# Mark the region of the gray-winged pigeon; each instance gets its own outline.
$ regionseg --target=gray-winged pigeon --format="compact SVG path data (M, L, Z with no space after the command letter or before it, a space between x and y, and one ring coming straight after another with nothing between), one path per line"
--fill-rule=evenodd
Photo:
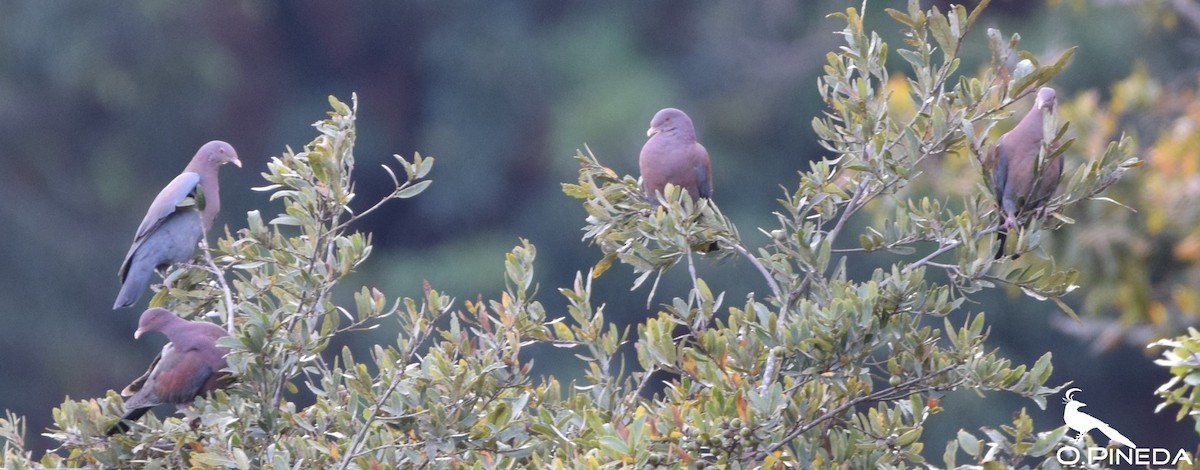
M1004 256L1004 247L1008 229L1018 227L1022 216L1040 209L1055 194L1062 172L1064 157L1060 154L1045 162L1039 162L1043 143L1043 131L1044 115L1055 112L1056 94L1054 89L1045 86L1039 90L1033 107L1011 131L1000 137L988 160L993 166L993 186L1003 219L997 240L1000 245L996 255L997 259ZM1055 141L1046 151L1051 152L1059 145Z
M137 420L155 406L166 404L188 405L197 397L228 385L230 377L221 371L227 365L225 357L229 349L215 345L217 339L227 335L226 330L211 322L183 320L170 311L160 308L152 308L142 313L134 338L138 338L144 333L157 331L163 333L169 341L152 363L147 373L137 379L122 391L122 396L131 396L125 403L125 413L118 422L107 431L108 436L127 431L130 426L128 422Z
M149 284L152 273L157 269L188 260L195 252L199 241L211 226L220 208L218 169L222 164L232 163L240 168L241 163L234 149L227 143L220 141L210 141L200 148L182 173L169 183L155 198L138 228L131 246L119 271L122 286L113 307L115 309L132 306Z
M661 204L656 194L661 194L666 184L671 183L687 191L694 201L699 198L710 198L712 194L712 175L709 155L705 148L697 142L694 126L688 115L682 111L674 108L666 108L657 112L651 121L647 134L649 138L641 150L639 164L645 196L653 205Z

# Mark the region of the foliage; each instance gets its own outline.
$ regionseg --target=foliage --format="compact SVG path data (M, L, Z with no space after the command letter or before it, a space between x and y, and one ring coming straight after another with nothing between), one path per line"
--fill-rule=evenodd
M985 347L986 323L982 313L951 319L976 292L999 283L1015 285L1036 298L1051 299L1070 312L1058 298L1075 288L1075 273L1028 262L994 261L992 237L999 223L982 164L992 127L1008 116L1006 110L1062 70L1071 51L1045 66L1028 53L1015 51L1017 36L1006 40L995 30L987 32L994 58L978 77L958 75L958 50L983 5L969 13L963 8L922 11L912 1L907 12L888 10L904 27L906 48L897 51L913 70L904 83L915 106L907 117L891 112L890 76L885 64L889 46L867 30L854 8L836 16L847 22L844 47L830 55L819 85L830 111L812 124L826 149L835 155L801 174L800 186L785 193L769 245L752 254L710 200L694 205L671 192L666 208L654 209L639 199L636 181L605 169L591 153L578 155L582 165L580 181L563 189L584 202L589 216L585 234L606 254L592 273L601 273L616 258L643 275L670 268L705 240L716 240L723 250L735 252L759 269L771 294L763 303L752 297L720 319L723 299L693 274L694 288L686 300L676 298L639 330L638 352L642 368L676 371L683 379L655 404L666 409L649 416L676 416L677 432L670 421L652 426L681 434L687 447L679 455L699 455L714 462L850 462L852 468L922 462L921 424L939 409L940 392L953 389L1004 390L1027 396L1040 406L1059 389L1043 385L1051 372L1048 354L1030 368L1013 366ZM1048 217L1018 231L1017 251L1037 249L1043 232L1071 222L1061 211L1095 196L1140 162L1130 154L1130 140L1122 139L1066 177L1061 193L1047 206ZM1002 461L1015 466L1027 458L1043 458L1062 441L1063 429L1036 435L1024 414L1002 432L986 431L991 451L965 433L947 449L946 464L954 466L957 448L966 451L974 461ZM977 183L957 212L936 198L909 199L902 196L930 160L971 155ZM861 253L879 250L906 256L923 250L918 259L881 266L866 280L849 280L846 264L874 261ZM853 215L867 208L890 216L859 234L857 248L837 243ZM691 325L693 339L681 342L670 335L675 324ZM1014 53L1024 60L1011 73L1004 66ZM725 430L745 427L751 432L741 440ZM939 282L929 268L943 272L948 282Z
M1200 142L1200 90L1193 84L1165 84L1150 76L1145 65L1137 65L1131 74L1106 91L1110 98L1104 103L1099 90L1089 90L1060 103L1060 117L1071 122L1078 142L1068 156L1086 160L1105 154L1111 139L1122 138L1130 154L1145 155L1148 163L1139 171L1111 185L1099 204L1086 204L1070 215L1073 222L1041 245L1044 251L1063 263L1078 267L1077 283L1089 286L1089 294L1080 298L1082 321L1060 321L1055 324L1061 332L1085 339L1097 350L1123 343L1162 351L1158 364L1168 368L1174 377L1157 390L1163 401L1159 409L1178 404L1177 419L1185 419L1200 402L1191 385L1197 380L1194 354L1200 301L1194 288L1200 280L1200 206L1195 204L1200 186L1200 167L1193 151ZM974 175L975 168L953 162L938 169L941 180L928 186L965 198L970 189L953 183Z
M977 167L978 185L957 210L939 197L907 198L905 193L930 163L957 154L978 165L990 142L990 130L1010 115L1008 110L1063 69L1071 52L1044 66L994 30L987 34L994 59L974 77L959 72L959 51L987 2L977 7L921 10L915 0L905 10L887 12L904 27L905 48L895 50L912 70L906 82L914 108L909 116L893 112L887 46L853 7L833 16L845 22L842 48L830 53L818 89L829 110L812 125L831 157L816 163L782 196L767 246L751 250L712 200L694 204L676 188L667 189L665 207L652 208L640 198L637 181L604 167L592 153L580 153L580 179L563 190L583 202L588 215L585 235L605 253L595 267L558 292L569 302L566 316L551 315L535 297L535 247L524 240L504 257L505 290L496 299L455 302L426 283L421 296L391 301L376 288L357 289L353 309L335 304L334 289L372 253L369 235L350 230L356 220L389 200L415 196L428 186L433 158L396 159L406 171L391 194L360 214L352 213L356 106L331 99L332 112L315 126L320 134L299 153L288 150L270 162L261 189L283 204L282 212L268 222L252 210L243 229L217 240L211 272L186 267L171 274L175 282L151 301L185 315L217 318L234 311L229 360L237 384L163 421L150 414L128 435L100 437L122 411L117 395L61 404L49 435L62 445L35 462L23 443L23 420L11 415L0 423L6 466L193 466L311 468L439 467L706 466L900 467L925 463L924 424L940 411L941 394L949 390L1002 391L1024 396L1040 407L1063 386L1046 385L1053 368L1048 353L1031 365L1014 365L987 344L988 321L984 313L966 311L973 294L1001 283L1016 285L1032 296L1056 300L1075 287L1076 274L1024 258L1020 263L992 259L998 219L983 167ZM770 294L724 308L727 299L689 269L693 289L639 326L638 361L644 372L627 373L617 354L628 335L605 321L604 306L593 301L591 281L618 260L642 274L634 286L685 261L692 268L699 248L716 241L718 256L735 256L755 266ZM983 429L984 440L963 430L942 454L946 467L965 460L1018 467L1038 464L1066 441L1064 427L1039 432L1023 410L1011 423ZM1042 234L1072 221L1060 212L1097 195L1138 163L1124 138L1072 173L1046 211L1050 216L1015 231L1015 249L1024 253L1039 248ZM555 378L534 379L522 350L539 343L572 351L587 370L582 382L563 387ZM387 324L399 330L393 343L375 345L367 358L325 351L338 336ZM657 369L681 375L661 397L645 400L637 394ZM890 213L846 242L858 213ZM880 263L867 279L851 279L846 266L850 263ZM908 259L881 263L873 251L886 251ZM1004 65L1014 53L1026 61L1010 72ZM671 335L679 324L691 327L686 341ZM313 404L300 407L300 391L311 392Z
M1120 89L1127 90L1149 89L1154 91L1153 100L1143 101L1143 108L1155 103L1155 119L1169 121L1147 152L1154 158L1137 186L1119 188L1142 200L1145 210L1127 217L1126 229L1106 241L1109 254L1118 262L1127 263L1128 269L1107 269L1096 276L1099 283L1124 283L1122 295L1100 305L1122 312L1115 337L1140 344L1148 341L1146 329L1154 336L1176 335L1150 343L1149 348L1161 350L1162 357L1154 362L1168 369L1172 377L1155 391L1163 400L1157 410L1173 405L1178 405L1177 420L1190 416L1200 434L1200 416L1195 413L1200 404L1200 337L1195 327L1200 309L1200 300L1194 288L1200 277L1200 211L1194 203L1200 175L1193 149L1200 136L1195 124L1200 115L1194 88L1164 91L1157 87L1144 85L1152 82L1141 73L1126 81ZM1111 322L1101 318L1095 322L1105 326ZM1119 108L1110 113L1118 116L1123 110ZM1175 334L1184 325L1187 331Z
M1168 369L1173 376L1155 392L1164 399L1156 411L1160 411L1171 405L1180 406L1175 418L1180 420L1188 416L1196 417L1200 408L1200 331L1189 327L1187 334L1171 340L1161 340L1152 345L1165 348L1160 359L1155 363ZM1197 432L1200 432L1200 419L1196 419Z

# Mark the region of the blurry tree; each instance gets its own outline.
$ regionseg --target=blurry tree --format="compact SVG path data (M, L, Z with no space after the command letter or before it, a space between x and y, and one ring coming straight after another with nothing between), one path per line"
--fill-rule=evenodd
M288 151L270 161L263 186L284 208L268 222L252 210L244 228L220 238L212 252L221 270L188 272L152 300L187 316L219 316L227 308L238 312L234 335L224 341L237 384L165 421L149 415L130 433L105 439L101 434L122 412L118 396L62 403L50 435L61 447L36 461L24 444L23 418L10 415L0 423L6 466L183 466L349 468L456 466L794 466L892 467L924 464L922 426L940 411L942 393L950 390L1005 391L1026 397L1039 406L1061 388L1045 384L1052 371L1049 354L1029 366L1012 364L987 343L988 322L983 312L966 312L972 295L1001 283L1053 301L1076 287L1077 272L1057 270L1052 259L993 260L999 218L977 157L991 144L989 131L1010 114L1010 108L1063 69L1070 52L1043 66L994 29L987 35L994 59L975 75L961 73L957 55L984 7L923 10L912 0L905 11L887 10L903 27L904 46L894 51L912 69L907 84L912 113L893 112L892 78L885 64L891 50L852 7L834 16L844 23L841 48L827 54L818 92L829 108L812 126L830 157L813 164L781 198L768 246L751 250L711 200L694 204L673 187L664 208L652 208L641 199L637 181L602 166L592 153L578 155L582 165L577 183L563 185L566 194L585 201L587 235L605 254L592 271L559 290L568 303L567 316L551 315L535 297L533 244L523 242L504 257L505 290L496 299L455 302L429 285L421 298L390 301L378 289L358 288L352 308L335 305L333 290L372 253L369 235L349 230L357 219L391 199L415 196L428 186L431 158L397 159L405 171L390 196L358 214L352 213L356 107L331 99L331 115L315 125L320 134L300 152ZM681 263L694 264L693 244L712 241L761 272L764 291L722 311L726 298L691 271L692 289L639 327L638 359L645 373L626 374L616 352L628 335L606 322L604 307L591 299L591 282L618 260L642 275L638 284ZM1054 449L1071 443L1063 427L1038 432L1024 411L1008 424L983 429L983 440L964 430L944 449L944 465L954 468L959 459L1017 467L1052 463ZM1137 163L1129 139L1118 139L1067 176L1045 219L1013 233L1022 252L1038 249L1045 234L1071 220L1061 212L1097 195ZM957 154L974 168L975 190L956 202L938 196L907 198L905 189L927 177L921 167ZM541 343L573 352L588 372L582 382L565 388L554 378L535 380L521 349ZM324 353L332 338L393 321L399 332L392 343L375 345L367 358ZM639 399L637 393L654 370L677 372L682 378L656 400ZM866 279L851 279L847 264L876 262L870 251L889 251L904 259L879 264ZM850 221L877 206L891 214L854 234ZM303 387L315 395L315 403L300 410L291 398ZM670 334L678 323L691 326L691 340L679 341ZM1015 54L1029 61L1011 72L1003 65ZM232 289L226 293L210 276L230 276Z
M1138 66L1132 75L1113 86L1108 103L1101 103L1099 91L1087 91L1062 106L1064 116L1084 125L1076 127L1082 156L1096 155L1105 141L1124 128L1147 144L1134 150L1148 161L1145 170L1111 187L1110 197L1122 203L1086 205L1082 213L1074 214L1076 223L1063 233L1064 241L1053 243L1050 253L1082 269L1081 283L1098 287L1096 292L1084 298L1084 322L1059 321L1056 326L1064 332L1092 340L1094 349L1103 349L1122 341L1138 347L1148 346L1164 355L1157 363L1167 367L1175 377L1157 391L1166 404L1180 404L1178 420L1188 415L1200 402L1200 393L1193 388L1200 380L1196 328L1200 323L1200 297L1195 288L1200 282L1200 192L1200 161L1195 150L1200 143L1200 85L1193 80L1165 84L1147 74L1145 66Z

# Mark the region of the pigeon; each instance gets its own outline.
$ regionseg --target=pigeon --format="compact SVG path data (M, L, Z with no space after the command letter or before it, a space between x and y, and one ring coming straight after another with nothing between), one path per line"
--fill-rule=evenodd
M639 163L645 197L654 205L661 205L658 195L662 193L667 183L671 183L687 191L694 201L700 198L711 198L713 190L711 164L708 152L696 139L696 134L692 121L686 113L674 108L666 108L657 112L652 119L647 133L648 139L640 152Z
M133 305L150 283L151 274L158 269L188 260L194 255L198 243L211 226L220 208L218 169L222 164L232 163L240 168L241 163L234 149L227 143L220 141L210 141L200 148L182 173L172 180L155 198L135 234L134 240L119 270L119 275L122 285L113 307L113 310Z
M108 436L129 431L129 422L135 421L156 406L166 404L181 406L189 404L198 396L203 396L230 383L229 376L221 371L227 366L225 357L228 352L227 348L217 346L216 340L229 334L224 329L213 323L202 321L188 321L163 308L151 308L142 313L134 336L135 340L147 332L162 332L169 340L160 353L152 362L148 371L124 389L121 395L129 397L125 403L125 413L118 422L107 431Z
M988 160L993 167L992 174L992 183L1003 220L997 239L999 247L995 258L1003 258L1008 229L1019 226L1021 217L1040 210L1054 194L1059 183L1063 167L1063 158L1061 154L1045 162L1038 162L1043 145L1043 131L1044 115L1054 113L1056 106L1056 92L1053 88L1045 87L1039 90L1033 107L1012 130L1000 137ZM1058 142L1052 144L1046 152L1053 152Z

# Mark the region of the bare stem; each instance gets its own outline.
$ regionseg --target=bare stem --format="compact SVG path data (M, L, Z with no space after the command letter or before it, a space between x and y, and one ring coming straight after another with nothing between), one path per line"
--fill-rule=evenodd
M373 421L377 419L383 407L398 386L403 381L398 378L394 378L392 382L376 402L366 420L356 434L351 442L339 467L341 469L345 469L349 468L353 458L356 456L358 449L363 443Z
M691 294L689 297L689 304L694 300L696 308L700 308L701 301L697 276L693 259L692 250L688 249L686 252L686 256L688 267L688 271L692 286Z
M827 234L826 239L832 245L844 227L849 218L858 210L861 200L864 195L864 184L860 184L856 186L855 191L846 205L841 215L832 230Z
M763 276L776 299L780 301L784 301L780 287L769 270L763 265L761 261L754 256L742 245L734 242L723 237L717 238L725 245L730 247L736 252L748 260L760 273Z
M789 433L783 439L773 443L761 452L760 455L769 455L810 429L825 421L830 419L862 403L873 402L886 399L899 399L921 391L915 388L923 382L950 371L958 365L949 365L930 374L912 378L900 384L849 400L807 423L798 426Z
M201 237L200 245L203 251L203 256L209 271L215 276L223 294L223 299L226 312L226 328L228 333L232 335L234 330L234 310L231 290L224 276L224 271L217 266L212 258L210 248L205 237Z

